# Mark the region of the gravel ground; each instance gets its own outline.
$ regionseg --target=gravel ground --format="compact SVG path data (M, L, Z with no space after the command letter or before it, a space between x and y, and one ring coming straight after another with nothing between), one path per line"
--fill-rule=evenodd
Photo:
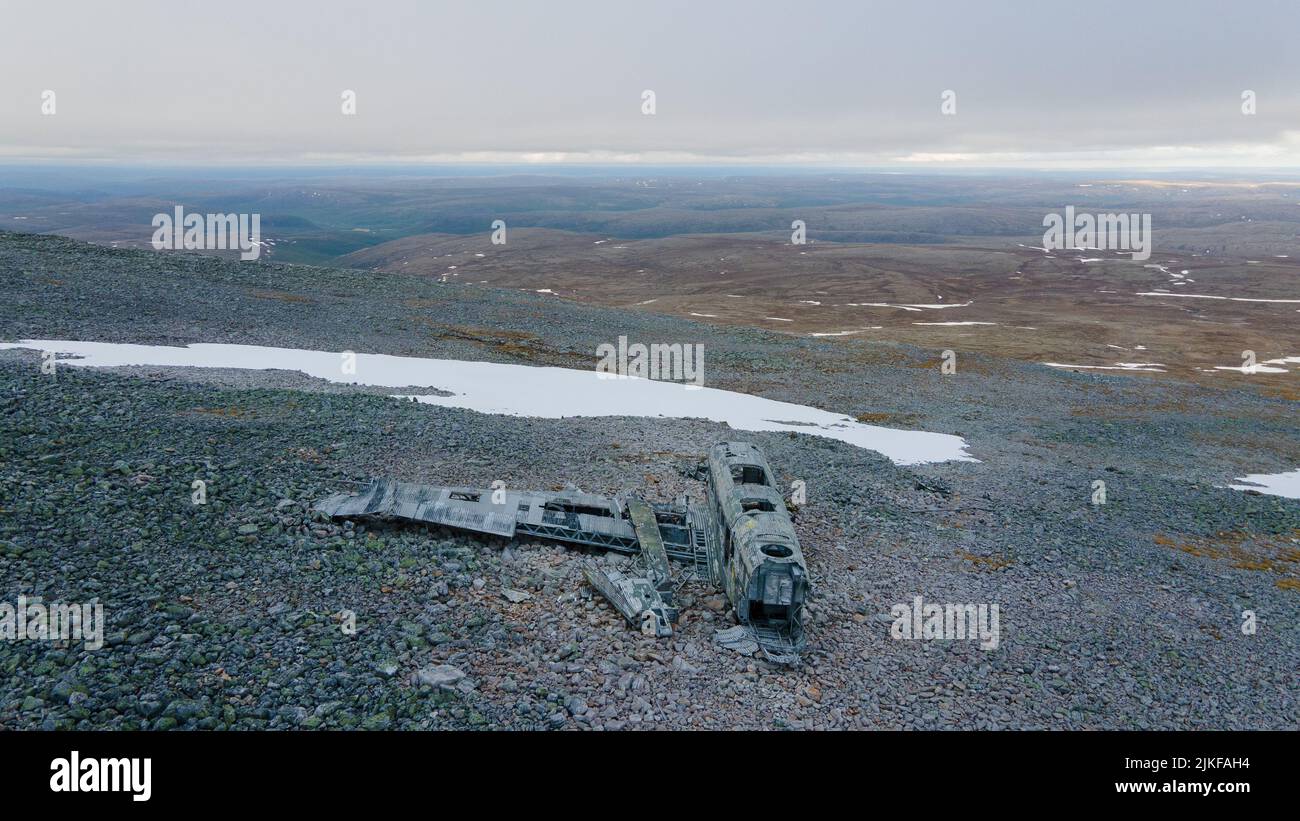
M720 328L644 313L591 308L535 294L438 284L427 279L100 249L59 238L0 234L0 282L7 295L0 340L34 337L153 343L230 342L591 367L596 345L617 338L705 343L707 384L870 417L879 424L963 434L980 461L900 468L874 453L820 437L737 433L702 420L506 418L408 403L287 373L142 368L41 374L34 352L0 352L0 600L100 601L108 621L102 650L37 641L0 641L0 726L22 728L1295 728L1300 680L1300 501L1220 488L1235 476L1300 466L1295 402L1134 376L1078 374L959 353L958 375L940 376L935 351ZM556 546L477 539L402 525L325 523L308 510L318 497L376 474L441 483L645 492L656 500L703 490L691 474L709 444L744 437L763 445L781 481L806 480L809 500L795 520L815 584L804 665L788 670L718 648L712 633L734 621L721 597L702 583L686 582L683 622L670 640L635 634L581 579L582 554ZM995 651L970 641L894 641L889 609L920 594L928 602L998 604L1002 637ZM192 480L207 481L207 505L191 503ZM1093 479L1107 482L1107 504L1091 505ZM1241 632L1243 609L1258 615L1254 634ZM343 630L341 611L355 613L356 631Z

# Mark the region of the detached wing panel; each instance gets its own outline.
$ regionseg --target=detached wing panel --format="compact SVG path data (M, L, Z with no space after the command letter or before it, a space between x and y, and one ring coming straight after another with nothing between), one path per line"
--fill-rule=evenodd
M393 481L374 480L361 494L337 494L320 501L314 509L334 518L346 518L364 516L386 516L409 521L442 525L459 529L507 537L514 536L519 502L519 494L506 494L503 504L492 504L489 494L464 489Z

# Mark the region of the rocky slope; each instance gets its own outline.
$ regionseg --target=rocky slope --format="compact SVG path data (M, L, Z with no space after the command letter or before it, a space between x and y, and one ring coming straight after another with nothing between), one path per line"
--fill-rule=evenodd
M581 580L583 555L555 546L482 540L403 526L325 523L308 510L315 498L375 474L448 483L548 488L572 484L597 493L641 489L654 499L703 489L690 475L707 446L736 433L709 421L636 418L522 419L422 406L285 372L59 369L46 376L34 352L0 352L0 600L100 601L107 622L102 650L38 641L0 641L0 726L27 728L974 728L1294 728L1300 656L1300 501L1223 489L1235 475L1293 469L1300 461L1294 401L1177 382L1079 374L959 353L957 374L940 375L937 352L879 342L832 344L415 277L107 250L56 238L0 234L0 283L6 294L0 340L34 337L158 343L229 342L590 367L598 344L618 338L705 344L707 384L836 410L881 424L963 434L980 461L901 468L872 452L817 437L755 434L783 482L806 480L809 500L795 521L816 583L805 664L789 670L717 648L711 636L733 620L718 593L688 581L684 621L672 639L655 641L633 632ZM968 641L894 641L889 609L920 594L928 602L998 604L1002 634L996 651ZM1093 480L1107 482L1107 504L1092 505ZM192 504L193 480L206 482L206 505ZM1255 633L1242 633L1242 610L1257 614Z

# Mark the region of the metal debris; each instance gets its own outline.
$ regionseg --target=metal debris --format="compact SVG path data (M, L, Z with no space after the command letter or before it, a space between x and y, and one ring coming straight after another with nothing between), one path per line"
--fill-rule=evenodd
M702 470L708 491L699 501L682 495L673 504L651 503L636 496L625 498L586 494L571 488L555 493L449 487L376 479L359 494L339 493L318 502L314 509L334 518L382 516L509 538L538 538L632 555L636 558L629 574L587 563L584 576L634 626L652 636L670 636L678 615L672 562L687 565L687 573L724 590L740 625L718 633L719 642L749 656L759 649L769 661L794 664L804 643L802 609L810 588L808 573L787 508L762 451L748 442L724 442L713 447ZM501 594L515 604L530 597L527 592L505 589Z
M744 625L737 625L731 628L715 631L715 640L723 647L748 657L753 655L759 648L753 632Z

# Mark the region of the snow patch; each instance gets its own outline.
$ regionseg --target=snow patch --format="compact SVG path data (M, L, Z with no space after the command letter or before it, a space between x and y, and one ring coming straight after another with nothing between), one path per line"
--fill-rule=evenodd
M950 461L974 461L962 436L921 431L895 429L861 423L839 413L725 390L644 379L610 379L592 370L356 353L354 374L342 374L343 357L337 352L229 344L196 344L180 347L59 340L29 340L0 344L0 350L24 348L73 355L79 359L58 360L63 366L82 367L156 366L295 370L330 382L388 387L424 386L448 392L449 396L427 395L402 396L424 403L513 416L551 418L606 416L704 418L744 431L798 432L833 439L880 453L900 465Z

